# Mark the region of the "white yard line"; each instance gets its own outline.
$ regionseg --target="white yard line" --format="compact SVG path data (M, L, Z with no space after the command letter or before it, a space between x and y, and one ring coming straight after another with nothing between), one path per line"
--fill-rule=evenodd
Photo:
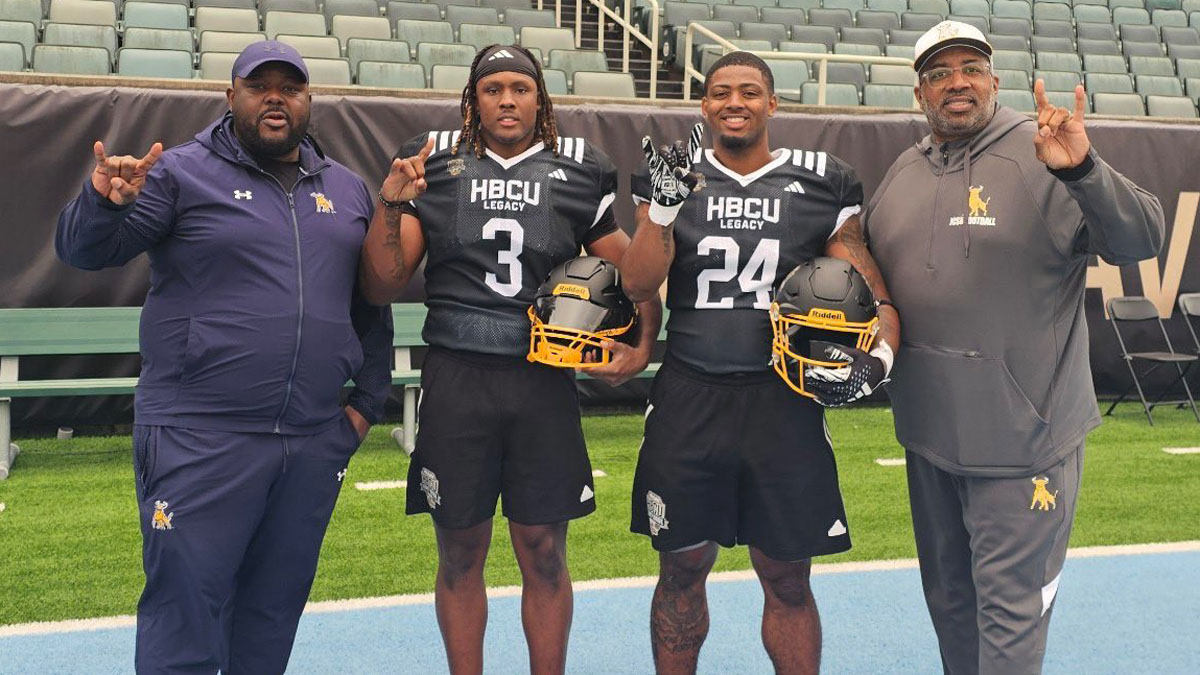
M884 467L891 467L906 466L906 458L878 458L873 461L877 464Z
M0 627L0 638L91 631L134 627L134 616L115 616L103 618L17 624ZM433 594L428 593L330 601L310 602L306 608L306 613L318 614L357 610L433 604ZM1072 548L1068 552L1068 558L1086 558L1190 552L1200 551L1200 541ZM915 559L889 560L816 564L811 568L814 575L913 569L919 565ZM576 591L604 590L627 588L649 588L657 584L657 577L646 576L627 578L605 579L576 582L573 586ZM755 578L753 570L713 573L709 579L715 582L731 582L751 580ZM488 589L488 596L494 598L520 596L520 586L508 586Z
M407 481L401 480L395 481L384 481L358 482L354 483L355 489L365 491L392 489L404 489L407 485Z
M1169 454L1177 455L1190 454L1200 454L1200 447L1184 447L1180 448L1176 447L1164 447L1163 451Z

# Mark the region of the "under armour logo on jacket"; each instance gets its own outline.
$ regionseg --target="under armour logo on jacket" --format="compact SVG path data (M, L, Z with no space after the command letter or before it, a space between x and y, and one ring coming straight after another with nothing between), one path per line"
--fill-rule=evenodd
M248 190L244 191L236 190L233 192L235 200L252 200L252 191Z
M486 60L491 61L501 58L514 58L513 55L508 51L503 49L498 51Z

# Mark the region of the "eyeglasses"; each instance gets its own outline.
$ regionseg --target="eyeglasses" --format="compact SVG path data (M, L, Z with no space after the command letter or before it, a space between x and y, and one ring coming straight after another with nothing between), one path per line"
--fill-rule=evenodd
M943 67L932 68L922 73L919 77L928 85L935 88L943 88L949 84L955 71L961 72L967 80L978 82L986 78L990 72L990 67L985 64L968 64L959 68Z

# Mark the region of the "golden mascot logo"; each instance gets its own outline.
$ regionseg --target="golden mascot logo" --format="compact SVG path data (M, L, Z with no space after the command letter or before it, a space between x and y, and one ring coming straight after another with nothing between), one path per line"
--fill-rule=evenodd
M335 214L334 205L323 193L314 192L309 195L314 198L317 213Z
M155 510L152 517L152 528L160 530L169 530L173 529L172 520L174 513L166 513L166 510L169 505L167 501L155 501Z
M985 200L980 196L984 186L969 186L969 202L970 216L987 216L987 209L990 201L990 197Z
M1050 479L1043 477L1036 477L1032 479L1034 486L1033 497L1029 508L1032 510L1036 508L1043 511L1047 511L1056 508L1056 498L1058 491L1050 493L1046 487Z

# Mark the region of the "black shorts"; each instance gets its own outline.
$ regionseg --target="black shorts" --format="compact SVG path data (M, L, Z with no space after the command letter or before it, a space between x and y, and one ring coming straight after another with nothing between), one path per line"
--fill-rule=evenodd
M582 432L579 405L573 372L528 362L523 358L503 357L431 348L422 368L416 447L409 465L406 514L431 513L438 526L455 529L471 527L494 516L497 497L503 494L503 513L510 521L527 525L558 523L583 516L595 510L593 479Z
M755 547L775 560L789 561L846 551L851 545L835 464L821 406L793 392L772 372L720 376L704 374L668 357L653 383L633 488L631 531L649 535L656 551L673 551L709 540L727 547L743 544Z

